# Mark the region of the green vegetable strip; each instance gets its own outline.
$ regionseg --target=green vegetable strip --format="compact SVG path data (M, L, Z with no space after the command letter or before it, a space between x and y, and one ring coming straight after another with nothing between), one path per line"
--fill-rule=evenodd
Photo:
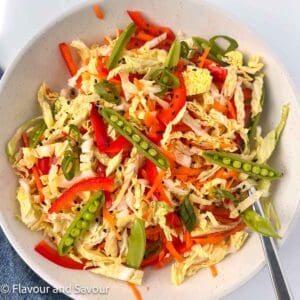
M128 251L126 259L126 264L131 267L134 268L138 269L144 257L146 245L146 240L145 225L143 220L138 218L136 218L132 226L131 230L130 235L128 238Z
M46 124L43 119L34 127L34 128L32 132L29 137L29 147L31 148L35 148L38 144L41 138L47 127Z
M82 142L81 134L77 126L73 124L72 124L70 125L69 126L69 131L68 138L69 144L73 147L77 146L77 143L79 146Z
M169 162L165 156L161 152L159 148L146 137L141 133L126 120L118 113L112 109L108 108L103 108L100 113L104 119L122 135L134 145L141 154L142 154L163 170L167 170L169 167Z
M198 48L202 50L207 49L205 48L211 47L210 42L200 37L192 37L193 41ZM217 63L223 66L227 64L224 62L215 55L210 51L208 55L209 58L213 60Z
M232 51L238 48L238 44L237 41L230 37L223 35L217 35L210 38L209 42L211 46L211 50L210 50L214 55L220 59L224 56L225 53ZM225 49L219 46L217 40L221 40L219 39L223 40L222 39L229 43L229 46Z
M71 180L75 176L76 166L76 160L74 154L72 150L68 150L66 151L65 151L63 160L61 165L62 169L64 175L67 180Z
M158 69L151 74L151 80L155 81L158 85L160 85L163 90L166 89L175 88L179 87L180 83L178 77L168 70L166 69Z
M235 199L234 195L230 192L226 190L216 187L215 190L216 188L216 192L217 196L221 197L222 198L227 198L233 200Z
M103 99L108 102L116 104L119 104L121 99L116 87L116 86L108 82L107 80L103 79L101 81L94 85L94 89L97 94Z
M192 205L189 199L189 195L187 195L182 203L179 208L179 213L182 220L185 226L190 233L193 229L196 223L196 217L193 206Z
M187 59L190 51L188 44L184 41L181 41L180 46L181 46L180 51L180 56L186 59L186 57Z
M13 163L15 159L15 154L22 135L26 130L34 125L38 122L42 120L41 116L27 121L19 127L13 136L9 141L6 148L6 153L10 162Z
M96 191L90 198L75 218L63 236L58 246L58 254L62 256L66 255L73 247L75 243L80 236L84 231L88 229L95 219L98 212L103 205L105 200L105 195L100 191Z
M161 241L159 240L152 242L151 245L147 248L146 248L144 256L144 259L146 259L157 254L161 252L163 245Z
M269 221L258 214L254 211L250 209L248 209L242 213L241 216L243 220L248 227L254 231L259 233L265 236L277 238L281 238L278 234L274 229Z
M249 127L250 129L248 135L250 144L253 143L256 135L257 127L259 123L261 115L261 113L259 113L254 117L252 118ZM265 90L263 85L263 88L260 102L262 107L264 107L263 106L265 99Z
M203 156L210 162L227 168L236 170L240 172L246 173L257 178L272 180L277 179L282 176L282 173L266 165L256 163L242 159L238 155L230 154L226 153L228 152L216 151L204 151Z
M112 53L108 60L106 64L106 67L109 69L113 69L117 65L122 53L130 39L134 32L136 28L135 24L134 23L130 23L127 27L121 34L116 42L116 43L112 51Z
M181 45L178 39L175 39L170 49L165 63L165 67L170 68L176 67L180 58L181 46Z

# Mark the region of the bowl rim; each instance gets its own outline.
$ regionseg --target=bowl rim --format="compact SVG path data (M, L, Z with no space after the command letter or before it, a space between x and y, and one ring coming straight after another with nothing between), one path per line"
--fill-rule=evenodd
M14 71L15 67L19 62L23 56L33 44L49 30L57 24L63 21L67 17L95 4L94 0L88 0L88 1L76 4L72 7L54 17L31 36L27 42L18 50L16 55L8 65L0 81L0 96L4 89L9 78ZM206 0L197 1L195 0L184 0L197 5L204 5L219 14L226 15L226 18L232 22L237 23L243 31L255 37L263 47L275 59L278 66L285 76L293 94L294 94L296 99L299 98L299 92L297 87L286 67L279 58L276 51L273 51L270 45L262 38L261 34L244 23L240 18L218 6L217 5ZM27 256L25 252L20 249L17 242L11 234L6 224L1 212L0 213L0 225L7 239L13 248L30 269L41 278L54 288L59 290L64 291L64 286L52 276L45 273L40 265L36 264L35 263L34 268L31 266L33 261ZM250 279L260 272L266 264L266 260L264 258L261 263L242 280L238 281L236 284L229 288L224 290L222 297L228 296L231 293L247 283ZM283 238L277 246L280 247L287 241L290 234L294 229L296 220L300 215L300 201L299 201L294 214L286 230ZM81 296L72 292L70 294L64 293L66 295L75 299L83 299ZM298 113L300 116L300 102L296 101ZM101 4L104 0L97 0L96 4Z

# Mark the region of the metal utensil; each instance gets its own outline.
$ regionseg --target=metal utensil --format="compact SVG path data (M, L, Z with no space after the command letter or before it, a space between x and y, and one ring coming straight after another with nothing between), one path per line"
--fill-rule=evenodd
M293 299L292 295L288 287L287 282L283 273L281 265L273 238L260 235L261 242L263 247L269 270L274 288L276 293L277 299L282 300L286 300ZM256 201L253 206L255 211L263 217L265 217L260 201ZM256 190L253 186L249 191L249 195L255 193Z

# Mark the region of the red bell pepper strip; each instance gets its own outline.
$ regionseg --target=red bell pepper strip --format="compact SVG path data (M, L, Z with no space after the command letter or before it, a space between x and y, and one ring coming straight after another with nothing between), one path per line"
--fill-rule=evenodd
M141 268L145 268L145 267L153 265L157 263L159 258L159 254L154 254L156 255L153 255L143 260L141 264Z
M129 41L127 45L126 44L126 48L127 50L136 49L142 47L145 43L146 42L135 37L132 37Z
M149 132L147 135L151 141L152 140L155 143L159 143L163 136L163 134L165 130L166 126L159 120L156 120L159 122L154 122L152 126L150 127Z
M47 175L49 172L51 167L52 159L51 157L45 157L38 159L37 166L40 171L43 175Z
M183 77L181 73L177 71L176 70L175 74L178 78L180 82L180 86L179 87L174 89L170 107L161 111L158 115L158 118L165 124L167 124L175 118L178 113L182 108L185 104L186 100L186 90Z
M77 262L66 256L60 256L55 249L48 245L47 241L42 240L35 246L34 250L50 261L56 264L66 268L72 269L76 269L80 270L84 269L84 264Z
M108 145L108 141L109 141L107 133L107 127L102 118L99 114L95 105L94 103L91 110L90 117L91 122L94 132L96 144L98 148L99 152L104 152L106 149Z
M60 43L59 46L60 51L66 64L68 69L71 76L74 76L77 72L78 69L77 66L74 61L72 56L71 51L69 47L66 43Z
M179 216L175 212L171 212L166 215L166 224L170 227L174 229L178 234L182 228L183 228L181 220Z
M224 68L220 66L213 64L204 65L204 67L210 71L210 73L214 79L215 80L224 82L227 76L227 70Z
M97 167L96 172L99 177L105 177L106 175L106 166L101 163L98 161L97 163Z
M60 212L62 209L71 207L73 199L78 195L78 193L85 191L96 190L102 190L112 192L114 189L114 180L111 178L97 177L93 177L95 178L91 178L83 180L77 183L76 183L60 195L52 205L49 210L50 214L55 212L56 213Z
M116 140L111 143L104 151L104 152L110 156L113 156L117 154L118 154L122 149L124 154L124 152L128 153L131 149L132 147L132 143L130 143L127 139L120 135Z
M128 14L137 27L142 30L154 36L158 36L164 33L167 33L167 37L172 41L176 38L175 37L174 33L169 29L171 28L154 25L148 22L144 17L139 11L127 11Z

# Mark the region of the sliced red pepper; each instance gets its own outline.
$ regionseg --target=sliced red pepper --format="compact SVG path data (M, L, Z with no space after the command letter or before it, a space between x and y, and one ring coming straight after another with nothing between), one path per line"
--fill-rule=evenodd
M166 215L166 224L170 227L174 229L178 233L182 228L182 223L180 217L175 212L171 212Z
M224 68L215 64L207 64L209 65L205 65L205 69L206 67L210 72L210 73L214 79L214 80L218 80L224 82L227 76L227 70Z
M159 254L154 254L156 255L153 255L143 260L141 264L141 268L145 268L145 267L153 265L157 263L159 258Z
M247 103L247 101L251 101L252 97L252 90L248 88L243 88L243 91L244 99Z
M77 183L76 183L59 196L56 200L52 205L49 211L50 214L55 212L56 213L60 212L61 210L65 208L69 208L72 206L72 202L74 199L80 192L93 190L102 190L112 192L114 189L114 181L112 178L94 177L95 178L91 178L83 180Z
M132 145L127 139L122 136L119 136L116 140L111 143L105 150L105 153L109 155L109 156L113 156L117 154L122 150L123 150L123 153L128 153L132 149Z
M109 70L105 67L105 63L103 61L103 57L98 57L97 59L97 63L96 67L99 77L102 78L106 79L108 74L109 74Z
M96 172L99 177L105 177L106 175L106 166L101 163L98 161L97 163L97 167Z
M51 157L45 157L38 159L38 160L37 164L38 168L43 175L47 175L49 172L51 167L52 159Z
M151 141L152 140L155 143L159 143L163 136L163 134L165 130L166 126L159 120L156 120L159 122L152 123L154 124L150 127L149 132L147 135Z
M172 132L174 132L179 131L185 133L183 132L188 132L193 130L187 125L183 123L179 123L175 125L172 128Z
M72 269L76 269L80 270L84 269L84 264L77 262L66 256L60 256L55 249L50 246L49 245L46 241L42 240L36 245L34 249L41 255L50 261L56 264L66 268Z
M78 69L76 64L75 63L71 53L70 47L65 43L60 43L59 46L60 51L66 64L68 69L71 76L74 76L77 72Z
M237 114L235 104L234 102L234 98L232 98L228 103L228 108L227 117L231 119L237 119Z
M245 113L244 124L245 127L248 127L249 121L250 123L251 115L251 104L248 102L249 103L245 103L244 108Z
M218 221L225 224L235 222L239 220L239 217L235 218L230 218L230 210L225 208L226 207L217 207L213 205L209 205L204 207L204 211L209 211L213 214L217 221Z
M169 51L171 46L173 42L173 41L169 39L165 39L167 40L164 40L161 42L156 46L153 48L162 49L168 51Z
M158 118L165 124L167 124L175 118L178 113L182 108L185 104L186 100L186 90L182 73L176 71L175 74L178 78L180 82L180 86L179 87L174 89L170 107L166 109L164 109L158 114Z
M158 36L164 33L167 33L167 37L171 40L173 41L175 39L175 35L174 34L170 28L166 27L159 26L149 23L139 11L127 11L128 14L137 27L142 30L154 36Z
M108 145L109 139L107 133L107 127L102 118L98 112L96 107L94 103L91 110L90 117L91 122L94 132L96 144L98 148L99 152L104 152L106 149Z
M105 204L106 208L110 208L112 205L112 200L111 193L107 191L104 192L105 196Z

